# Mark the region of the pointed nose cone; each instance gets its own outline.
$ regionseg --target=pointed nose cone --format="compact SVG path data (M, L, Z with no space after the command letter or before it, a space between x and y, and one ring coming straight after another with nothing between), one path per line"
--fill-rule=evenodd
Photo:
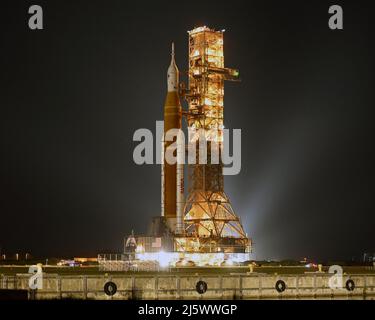
M172 43L171 60L171 61L170 65L168 69L167 76L168 92L178 92L179 80L179 71L177 66L175 60L174 43Z

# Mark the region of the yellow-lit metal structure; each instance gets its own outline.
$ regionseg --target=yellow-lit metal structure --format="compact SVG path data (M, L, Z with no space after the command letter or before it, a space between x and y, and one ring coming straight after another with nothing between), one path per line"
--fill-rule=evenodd
M215 252L232 253L249 252L251 245L250 241L244 231L240 221L233 210L230 201L224 191L223 166L220 156L218 162L210 161L213 156L213 150L220 152L223 145L224 80L238 80L239 70L224 68L224 52L223 31L216 31L206 27L199 27L189 32L189 86L184 95L189 107L185 114L190 134L188 148L196 148L196 164L188 164L189 183L188 194L186 199L184 211L184 236L176 238L176 250L182 252ZM199 164L199 137L203 134L207 142L207 164Z

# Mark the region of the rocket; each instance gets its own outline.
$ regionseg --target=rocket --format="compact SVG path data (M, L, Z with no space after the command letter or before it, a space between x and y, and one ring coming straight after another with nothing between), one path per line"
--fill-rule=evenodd
M167 224L172 231L177 234L181 234L183 230L184 189L183 164L178 162L177 164L169 164L164 160L166 149L175 141L165 141L165 133L172 129L182 129L182 111L179 94L179 71L175 61L174 43L172 43L171 62L167 72L167 94L164 106L164 132L162 141L161 156L162 161L161 168L161 213L165 218ZM186 152L178 146L177 149L177 157L181 159L181 152Z

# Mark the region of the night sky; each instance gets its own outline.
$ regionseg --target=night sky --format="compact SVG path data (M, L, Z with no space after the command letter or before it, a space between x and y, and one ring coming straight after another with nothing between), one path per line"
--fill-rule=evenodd
M203 24L219 30L225 29L225 61L227 67L239 68L242 83L225 83L225 127L242 129L242 169L239 175L225 178L226 191L249 236L253 238L255 259L279 259L308 257L314 259L357 259L365 252L375 252L374 183L374 35L371 20L375 13L364 2L320 1L170 1L10 1L1 6L1 80L0 237L0 246L5 253L28 252L35 256L74 256L121 251L123 238L134 229L136 233L146 232L150 217L160 215L160 165L137 166L133 162L133 132L140 127L155 130L155 120L161 120L166 90L166 73L170 59L170 42L175 41L177 62L180 70L187 70L187 31ZM328 28L328 7L333 4L342 4L344 12L344 31L333 31ZM44 11L44 31L31 31L28 27L28 6L40 4Z

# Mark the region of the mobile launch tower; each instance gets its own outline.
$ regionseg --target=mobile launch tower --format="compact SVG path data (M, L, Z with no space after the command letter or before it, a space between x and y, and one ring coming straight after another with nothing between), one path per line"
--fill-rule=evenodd
M172 44L171 62L167 74L167 94L164 107L164 133L161 143L162 162L161 169L161 216L154 218L147 236L132 236L132 246L127 246L129 239L125 242L125 252L130 250L133 258L138 261L157 261L161 265L218 265L249 260L249 254L251 250L251 241L244 231L239 218L235 213L224 190L223 166L221 154L223 143L224 115L224 80L239 81L239 70L224 67L224 50L223 31L216 31L205 26L189 31L189 56L188 87L180 82L179 72L175 59L174 45ZM182 118L186 118L187 128L189 133L187 147L183 149L177 147L177 159L194 147L196 162L187 164L188 180L188 189L185 196L184 183L184 164L179 163L171 164L164 161L169 146L179 141L167 139L165 134L172 129L182 130ZM203 151L207 157L207 163L199 162L202 151L198 146L203 133L207 145ZM181 105L181 99L187 102L188 107L184 110ZM212 161L213 157L219 161Z
M184 96L188 103L189 109L185 114L190 132L196 132L189 137L188 147L192 147L195 143L197 162L188 165L189 179L189 188L184 210L184 236L177 239L177 250L186 252L195 251L203 253L210 252L239 253L249 249L250 242L244 231L239 219L235 214L228 198L224 191L224 186L222 158L219 154L217 163L212 163L212 145L216 144L218 154L223 147L224 109L224 80L238 81L239 70L224 68L224 50L223 31L216 31L202 26L189 32L189 85L188 90ZM207 164L200 164L198 160L200 151L198 146L200 135L202 131L207 142Z

